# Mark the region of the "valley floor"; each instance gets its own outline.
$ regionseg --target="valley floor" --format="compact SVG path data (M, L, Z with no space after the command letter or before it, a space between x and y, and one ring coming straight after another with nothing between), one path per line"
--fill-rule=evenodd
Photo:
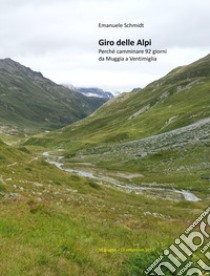
M51 147L17 144L14 148L1 143L0 186L0 239L1 243L0 260L0 275L7 276L44 275L48 276L67 275L117 275L121 276L132 275L144 275L144 270L178 237L182 234L185 230L209 205L209 133L208 126L210 121L206 120L201 123L171 132L132 142L83 148L72 154L70 149L66 149L61 146L55 148ZM191 260L195 262L199 257L195 254ZM11 138L10 144L15 145ZM196 135L199 139L193 139Z

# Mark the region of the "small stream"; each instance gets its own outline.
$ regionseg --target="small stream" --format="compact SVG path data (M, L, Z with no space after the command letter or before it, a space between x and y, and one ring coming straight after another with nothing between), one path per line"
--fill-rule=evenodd
M167 193L180 194L183 196L186 201L195 202L200 201L200 199L195 195L191 192L186 190L181 190L170 188L150 187L146 187L131 185L124 185L120 182L113 178L108 176L98 175L100 176L95 176L93 173L82 170L65 168L63 167L63 163L59 161L64 157L60 156L50 156L49 152L44 152L42 155L45 157L47 162L54 165L55 166L59 169L68 173L75 173L83 177L104 181L117 187L121 190L123 190L129 192L134 192L137 194L141 193L144 191L155 191L164 193L167 192ZM53 160L55 157L58 161Z

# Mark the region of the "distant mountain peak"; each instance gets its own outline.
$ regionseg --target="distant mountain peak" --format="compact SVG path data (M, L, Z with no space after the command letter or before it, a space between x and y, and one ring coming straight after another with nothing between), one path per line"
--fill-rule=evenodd
M87 97L92 97L104 99L107 101L108 100L114 98L114 96L110 91L106 91L100 88L96 87L75 87L71 84L64 84L64 86L74 91L82 94Z
M78 91L84 95L90 97L96 97L108 99L114 98L113 94L111 92L103 90L103 89L95 87L80 87L76 89L78 90Z

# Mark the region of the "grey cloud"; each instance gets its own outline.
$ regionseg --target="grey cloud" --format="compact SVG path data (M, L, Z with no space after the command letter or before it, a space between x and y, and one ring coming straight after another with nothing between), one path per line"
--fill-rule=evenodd
M82 86L88 83L112 87L116 87L116 78L119 89L135 86L142 86L175 67L195 60L203 55L208 54L210 42L209 32L210 20L209 14L210 6L209 0L178 0L174 1L162 0L111 0L59 0L0 0L0 38L1 42L0 53L1 58L8 57L15 58L29 66L60 82L75 81L77 85ZM160 57L158 62L153 64L141 63L118 64L110 63L101 63L97 61L98 56L97 52L98 46L97 42L99 38L108 38L115 39L128 37L134 39L146 37L152 37L154 48L167 48L169 54L165 57ZM106 23L134 23L142 22L146 25L144 30L99 30L97 26L99 22ZM124 77L120 85L120 76Z

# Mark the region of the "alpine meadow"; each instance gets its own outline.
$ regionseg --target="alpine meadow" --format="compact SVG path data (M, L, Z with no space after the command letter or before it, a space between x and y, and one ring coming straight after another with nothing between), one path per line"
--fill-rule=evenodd
M83 275L87 276L98 275L135 276L144 274L145 269L157 259L162 253L209 205L210 189L210 55L191 64L176 68L160 79L141 89L135 89L129 93L123 93L107 101L101 98L89 97L46 79L40 72L36 72L10 59L0 60L0 209L0 239L1 243L0 258L0 276L20 276L37 275L52 276ZM194 264L199 260L199 251L188 259ZM168 273L160 275L177 275Z

